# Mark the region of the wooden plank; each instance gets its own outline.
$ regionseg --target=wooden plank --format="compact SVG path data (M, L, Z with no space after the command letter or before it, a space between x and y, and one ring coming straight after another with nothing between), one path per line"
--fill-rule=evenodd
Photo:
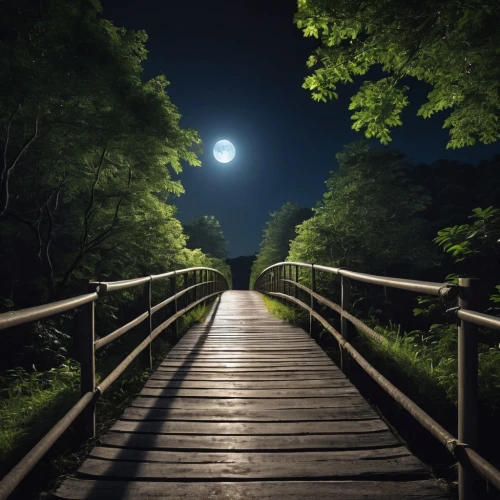
M156 434L185 434L208 435L260 435L317 434L364 433L383 431L387 429L385 423L379 419L372 420L346 421L287 422L276 423L272 422L245 423L237 422L196 422L174 421L128 421L118 420L111 429L111 431L122 432L132 432Z
M158 435L118 432L111 432L99 438L102 444L110 446L129 448L158 450L162 449L169 450L195 450L199 451L222 450L227 450L249 451L254 450L265 451L300 450L304 451L325 449L330 450L338 450L392 447L397 446L399 443L390 431L386 430L375 433L355 434L326 434L262 436L258 435L246 436L242 435L232 436L178 435Z
M377 449L349 450L335 451L313 451L296 453L290 452L207 452L185 451L180 452L144 450L98 446L94 447L89 456L97 459L147 461L151 462L172 463L230 463L238 464L292 462L297 463L310 463L322 461L329 461L332 467L337 467L336 462L347 460L375 460L394 459L413 456L404 446L400 446Z
M118 462L89 458L79 469L79 475L89 477L140 479L145 480L174 480L178 479L205 480L215 479L221 481L257 479L266 480L309 478L328 480L337 479L350 480L365 476L373 480L379 477L385 479L396 476L403 480L425 479L429 474L413 456L407 456L395 459L373 460L347 460L331 462L327 460L310 462L302 462L246 463L213 463L199 464L131 462Z
M341 408L347 411L349 408L350 415L361 407L371 409L360 395L357 394L352 396L345 396L326 398L302 398L298 399L290 398L251 399L239 398L228 399L186 398L165 397L159 398L143 396L135 399L130 405L133 407L164 409L209 410L239 411L260 410L268 410L313 409L326 408L331 410ZM355 411L350 409L355 407Z
M234 372L212 373L208 372L202 373L179 372L173 371L168 372L162 371L158 371L152 374L151 379L167 380L201 380L208 381L212 380L217 381L275 381L320 380L346 380L344 375L339 369L327 373L323 372L316 373L310 371L306 372L300 371L272 373L274 372L264 372L248 373Z
M261 421L270 422L289 422L334 420L363 420L376 418L377 414L367 405L356 407L324 408L287 408L283 406L281 410L269 409L258 410L245 407L225 407L197 409L193 408L185 409L174 408L170 409L142 408L130 407L126 409L121 417L122 420L158 420L162 421L171 420L196 421L224 421L257 422Z
M146 387L140 393L140 395L156 397L173 397L177 398L184 397L211 398L226 398L230 399L237 398L265 399L270 398L274 399L279 398L329 398L342 395L343 396L358 395L357 390L353 387L329 388L282 389L193 389L152 388Z
M314 388L354 388L350 382L344 379L335 378L314 380L298 380L292 381L288 380L280 381L264 381L260 380L246 381L213 381L201 380L197 381L187 380L174 380L166 381L164 378L159 380L151 378L146 383L145 388L167 388L168 390L175 389L220 389L231 390L240 389L252 390L261 389L265 390L271 387L274 389L293 389L297 387L301 389Z
M218 373L255 372L294 372L298 369L301 371L306 371L318 373L329 373L337 371L333 367L326 365L320 367L314 366L280 366L272 367L274 366L246 367L242 366L236 367L227 366L215 367L183 366L173 366L167 365L159 367L158 371L165 372L179 371L180 372L207 372Z
M102 481L75 479L69 478L56 491L56 497L71 500L99 499L114 500L171 500L206 500L211 499L228 500L359 500L363 498L371 500L399 500L406 498L437 500L444 500L449 497L437 486L436 481L428 480L406 482L396 481L306 481L216 482L212 480L208 482L170 482L167 487L161 482L123 481Z

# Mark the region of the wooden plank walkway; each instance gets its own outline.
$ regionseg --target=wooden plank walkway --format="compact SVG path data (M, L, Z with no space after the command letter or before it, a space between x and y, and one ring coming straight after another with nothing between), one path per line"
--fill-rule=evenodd
M57 491L56 497L66 499L282 499L292 500L317 499L437 499L446 497L421 464L393 435L385 424L306 332L269 315L258 292L232 291L224 293L216 310L205 323L194 326L172 350L132 404L93 450L74 478L66 479Z

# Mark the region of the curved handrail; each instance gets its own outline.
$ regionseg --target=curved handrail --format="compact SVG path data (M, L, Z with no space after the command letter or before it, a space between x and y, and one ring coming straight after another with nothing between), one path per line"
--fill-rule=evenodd
M67 299L43 305L0 314L0 330L29 323L56 315L69 310L79 308L80 326L80 341L82 354L81 365L81 376L82 396L75 404L61 419L20 461L0 482L0 500L5 500L28 474L69 426L78 418L86 437L92 437L95 433L94 403L97 398L114 383L138 355L146 349L159 334L185 314L204 302L218 296L229 288L227 280L221 272L215 269L206 267L193 267L135 279L112 282L88 282L91 292ZM99 340L94 341L94 305L101 295L134 287L144 285L145 311L129 322ZM134 349L127 356L96 388L95 381L95 352L137 326L146 324L145 339ZM151 282L170 278L171 296L153 307L151 303ZM169 318L153 329L152 316L170 303L175 303L175 312ZM176 308L178 299L185 295L189 298L189 292L194 292L194 300L181 309ZM177 291L176 278L184 275L184 289ZM194 277L195 285L188 286L190 272Z
M459 462L459 490L464 491L470 484L465 469L472 468L500 491L500 472L472 449L476 442L476 429L477 385L477 352L476 325L500 330L500 318L471 310L475 289L472 281L468 279L460 279L459 286L448 283L429 282L373 275L351 271L343 268L336 268L301 262L281 262L265 268L256 279L254 289L268 295L290 301L309 312L311 322L314 317L337 341L341 351L342 369L348 372L348 363L344 363L344 351L386 392L412 415L416 420L451 452ZM458 307L451 309L461 321L458 331L459 358L458 369L459 400L458 407L459 435L458 439L453 436L377 371L349 342L348 322L378 341L388 341L347 311L349 307L350 287L349 279L372 284L443 297L449 300L458 298ZM336 304L316 292L316 271L337 275L341 277L341 289L342 305ZM338 313L341 318L341 333L337 332L327 320L316 310L315 301ZM310 271L311 289L299 282L299 271L302 267ZM298 289L306 293L310 296L310 306L297 298ZM292 278L292 268L295 268L295 279Z
M347 277L355 280L378 285L402 289L410 291L432 295L446 295L450 289L454 289L455 285L445 282L443 283L422 281L373 275L365 273L351 271L344 268L337 268L313 264L298 262L292 262L284 261L272 265L263 270L257 278L256 284L259 278L270 270L277 267L288 266L307 268Z

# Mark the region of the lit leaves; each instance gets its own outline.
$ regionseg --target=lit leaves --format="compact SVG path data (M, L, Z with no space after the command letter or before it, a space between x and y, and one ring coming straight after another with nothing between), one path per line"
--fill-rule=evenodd
M307 65L315 72L306 78L303 87L311 91L314 100L324 102L337 97L337 83L353 83L353 76L365 74L372 66L380 65L384 71L398 78L413 77L432 86L429 101L420 108L418 115L427 119L442 110L452 109L451 115L445 119L444 126L451 134L447 148L460 148L480 142L487 144L495 142L500 138L500 69L497 63L500 31L495 28L500 20L500 2L479 8L473 3L454 0L440 4L438 12L433 2L402 2L398 0L386 0L379 2L368 2L360 0L299 0L295 22L306 36L318 39L321 45L308 60ZM364 130L367 136L378 138L384 144L390 141L390 128L401 125L400 111L408 102L399 95L390 95L378 106L370 97L371 88L361 88L361 98L350 104L359 111L353 116L355 130Z
M385 78L376 82L365 81L359 92L351 98L350 110L357 110L351 117L354 121L352 128L357 131L365 131L366 138L376 138L380 140L382 144L388 144L391 140L389 129L402 124L401 117L402 110L408 105L408 100L405 93L408 89L407 87L397 87L394 78Z
M490 206L487 209L475 208L472 215L468 218L474 219L473 224L454 225L456 226L445 228L440 231L434 241L438 244L458 262L462 261L471 256L479 253L486 247L497 247L500 240L500 210Z

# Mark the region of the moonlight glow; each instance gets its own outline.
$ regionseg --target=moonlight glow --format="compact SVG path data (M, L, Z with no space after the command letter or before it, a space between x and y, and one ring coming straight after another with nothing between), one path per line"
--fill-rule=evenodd
M235 155L235 148L231 142L227 140L221 140L216 143L213 150L213 153L216 160L222 163L226 163L230 162L234 159Z

